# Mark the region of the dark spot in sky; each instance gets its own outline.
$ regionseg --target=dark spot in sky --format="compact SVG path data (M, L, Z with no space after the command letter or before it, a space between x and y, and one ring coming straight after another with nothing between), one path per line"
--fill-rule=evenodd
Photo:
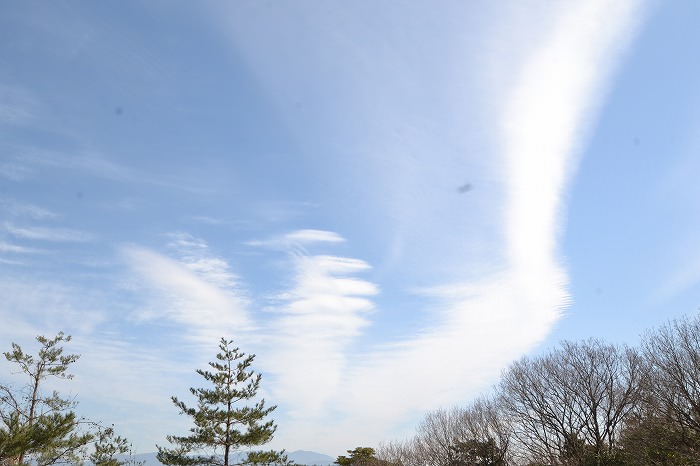
M300 111L302 110L304 105L303 104L301 101L295 101L294 106L296 111Z
M636 136L633 139L633 144L635 145L639 145L640 143L640 138Z
M123 108L121 107L116 107L114 110L115 115L120 116L123 114Z
M601 295L603 293L603 289L600 287L596 287L595 290L594 289L596 295Z
M473 187L470 183L466 183L457 188L457 192L461 194L461 193L465 193L470 191L474 188Z
M76 193L76 197L81 200L83 199L84 195L85 194L81 191L79 191Z

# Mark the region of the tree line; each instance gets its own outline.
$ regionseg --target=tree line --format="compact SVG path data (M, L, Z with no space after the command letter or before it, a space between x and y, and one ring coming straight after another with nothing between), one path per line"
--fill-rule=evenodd
M412 439L385 443L375 452L358 456L356 461L351 461L353 451L363 453L360 449L350 450L350 457L339 457L338 464L374 464L404 466L467 466L486 465L499 466L522 465L532 466L669 465L700 465L700 316L676 319L644 334L640 345L634 347L610 344L596 339L575 342L565 341L542 355L523 357L506 369L492 392L466 406L439 410L426 414Z
M25 352L17 343L12 343L11 351L2 353L27 379L26 383L18 387L11 384L0 384L0 466L45 466L61 464L106 466L143 465L134 459L133 451L127 439L116 434L113 427L81 417L76 413L77 401L63 397L57 391L45 392L44 387L48 378L72 379L68 368L81 357L76 354L65 354L63 345L72 340L62 332L53 338L36 336L39 348L36 354ZM164 465L274 465L287 466L291 464L283 451L251 451L241 454L240 449L266 444L271 440L276 429L275 422L266 418L277 406L266 406L265 400L256 398L262 376L250 369L255 355L248 355L233 346L233 341L221 338L216 361L209 363L210 369L196 371L207 383L206 387L189 389L196 400L196 406L190 406L176 397L171 400L181 413L191 418L193 426L187 435L171 435L166 437L170 447L158 446L158 460Z
M465 406L426 413L413 438L383 444L376 450L361 446L336 459L340 466L583 466L700 465L700 316L679 318L646 333L636 348L592 339L576 342L565 341L542 355L524 357L507 368L492 393ZM60 332L55 338L36 337L40 349L32 355L13 342L11 350L2 354L27 378L24 385L0 384L0 466L71 464L93 464L101 466L137 465L129 442L102 423L77 416L75 400L43 391L48 378L72 379L69 369L80 355L64 353L63 345L72 339ZM231 340L221 339L215 361L209 363L209 370L197 370L207 387L189 389L196 400L194 407L172 396L173 404L194 423L188 434L166 436L169 447L158 446L158 460L167 465L290 465L284 451L249 451L246 455L236 454L242 449L265 444L272 439L277 425L267 417L276 409L257 397L261 376L250 369L255 356L242 353Z

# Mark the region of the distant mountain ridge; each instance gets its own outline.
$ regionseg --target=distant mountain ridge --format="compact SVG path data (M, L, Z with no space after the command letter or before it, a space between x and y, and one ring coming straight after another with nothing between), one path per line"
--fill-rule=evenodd
M299 465L314 466L328 466L332 465L335 459L327 455L312 451L301 450L297 450L292 452L287 452L288 458ZM153 453L147 453L134 455L133 459L137 461L145 461L144 466L158 466L162 464L157 459L157 455L154 451Z
M298 450L293 452L288 453L288 458L298 464L310 466L314 465L321 466L327 466L334 463L335 459L327 455L312 451Z

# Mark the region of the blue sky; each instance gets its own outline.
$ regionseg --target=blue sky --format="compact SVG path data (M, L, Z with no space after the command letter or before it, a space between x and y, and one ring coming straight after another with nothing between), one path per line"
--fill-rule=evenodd
M700 182L700 66L694 45L700 42L698 2L592 1L531 1L478 2L5 2L0 15L0 340L30 345L35 334L70 333L73 351L83 354L70 384L56 387L77 395L83 414L114 423L143 453L189 427L169 401L200 383L193 371L213 358L219 337L234 338L244 351L256 354L267 401L278 405L275 448L314 450L335 456L350 448L408 436L425 411L466 402L489 390L510 361L563 340L595 337L634 345L645 329L698 309L700 302Z

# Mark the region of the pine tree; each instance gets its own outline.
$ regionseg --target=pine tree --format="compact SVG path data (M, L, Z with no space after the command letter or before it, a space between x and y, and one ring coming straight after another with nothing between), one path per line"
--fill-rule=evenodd
M145 461L136 461L133 448L127 439L116 434L113 427L102 427L100 426L95 434L95 440L92 453L88 456L89 464L96 466L144 466Z
M43 385L47 378L71 379L68 369L80 356L75 354L64 354L63 344L72 340L61 331L54 339L38 335L35 340L41 345L37 355L26 353L17 343L12 343L12 351L3 353L6 359L17 366L30 380L20 388L4 384L0 385L0 466L22 466L28 464L43 466L58 464L82 464L85 459L91 459L94 464L114 466L139 463L131 460L121 461L116 459L116 455L128 453L132 450L126 439L114 435L114 428L105 428L98 423L78 417L74 410L77 404L74 400L63 398L55 391L49 394L42 392ZM91 455L88 450L91 444L94 450Z
M41 387L47 377L55 377L61 379L72 379L67 368L80 357L74 354L64 355L61 343L71 341L71 336L65 336L62 332L52 339L41 336L35 337L41 346L37 355L25 353L18 344L12 342L12 351L4 353L5 358L18 366L23 373L29 377L29 383L21 389L15 391L10 385L0 385L0 415L2 422L0 429L0 463L23 465L27 459L38 465L47 465L62 461L77 460L77 456L92 439L90 434L78 431L78 419L73 411L75 404L72 400L61 398L56 391L49 395L42 394Z
M222 338L219 345L220 352L216 356L217 361L208 363L214 371L196 370L213 388L190 388L190 392L197 398L197 408L189 407L176 397L172 397L173 403L179 408L180 412L192 418L194 425L187 436L166 436L168 441L175 448L166 448L158 446L158 460L165 465L216 465L227 466L235 464L234 455L240 448L262 445L272 440L276 427L274 421L265 419L277 406L266 407L264 399L254 402L253 406L237 404L255 399L262 376L249 369L255 356L240 352L238 347L233 347L233 341ZM250 452L242 462L246 464L285 464L289 462L283 452L267 451L269 452Z
M370 447L357 447L352 450L347 450L348 456L341 455L337 457L336 461L333 463L341 466L361 466L380 465L384 463L383 461L379 460L375 457L375 450Z

